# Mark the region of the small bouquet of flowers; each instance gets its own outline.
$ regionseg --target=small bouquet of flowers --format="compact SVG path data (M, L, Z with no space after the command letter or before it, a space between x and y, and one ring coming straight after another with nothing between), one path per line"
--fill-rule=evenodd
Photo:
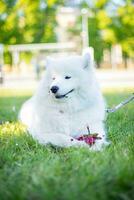
M103 139L97 135L99 134L97 133L91 134L90 131L89 126L87 126L88 133L89 134L80 136L77 138L76 139L80 141L84 141L86 143L90 146L92 146L95 142L97 140Z

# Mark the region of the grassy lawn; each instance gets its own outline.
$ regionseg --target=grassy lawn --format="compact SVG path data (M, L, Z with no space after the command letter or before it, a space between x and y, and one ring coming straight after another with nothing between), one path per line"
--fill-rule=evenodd
M134 199L134 102L123 108L117 112L109 115L106 122L109 138L112 142L111 146L100 152L91 152L86 149L77 149L73 148L67 149L55 149L51 147L44 147L40 145L29 136L26 133L25 127L17 122L17 114L22 103L24 101L31 95L31 91L10 91L0 89L0 121L9 121L0 126L0 200L18 200L22 199L31 200L75 200L73 199L82 200L130 200ZM108 105L111 106L115 105L130 95L133 90L118 90L114 91L105 91L105 95Z

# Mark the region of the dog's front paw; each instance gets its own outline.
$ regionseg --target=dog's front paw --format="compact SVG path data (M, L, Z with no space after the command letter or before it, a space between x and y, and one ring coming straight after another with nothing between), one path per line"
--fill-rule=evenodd
M84 147L89 148L89 145L83 141L79 141L78 144L79 147Z
M71 146L80 147L84 147L89 148L89 145L83 141L78 141L74 139L72 139L71 144Z
M110 146L110 142L105 140L101 141L96 141L95 144L92 145L90 149L94 151L100 151L104 149L104 147L108 146L109 144Z

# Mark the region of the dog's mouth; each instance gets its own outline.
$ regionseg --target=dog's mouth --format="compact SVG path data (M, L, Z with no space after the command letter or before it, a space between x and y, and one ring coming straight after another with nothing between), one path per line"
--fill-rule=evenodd
M74 91L74 89L70 90L70 91L63 95L56 95L55 98L59 99L63 98L67 98L69 96L66 96Z

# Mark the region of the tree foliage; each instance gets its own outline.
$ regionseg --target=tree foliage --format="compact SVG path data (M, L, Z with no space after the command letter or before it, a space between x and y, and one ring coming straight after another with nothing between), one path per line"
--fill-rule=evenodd
M9 44L27 43L50 42L56 42L56 35L55 31L56 23L56 14L57 6L62 5L66 2L63 0L0 0L0 43ZM111 48L115 44L119 44L122 46L124 57L134 57L134 0L122 0L118 1L114 0L82 0L80 7L87 7L92 15L92 17L89 17L89 41L90 45L94 48L95 55L95 59L98 64L102 61L103 51L106 48ZM73 33L80 35L80 31L81 23L79 19L79 23L74 27Z
M48 42L52 42L56 41L55 29L56 21L55 17L56 7L57 5L62 3L64 1L60 0L34 0L36 1L30 0L1 0L0 3L0 43L8 44L27 43Z
M117 42L121 44L123 50L125 55L133 57L134 55L134 5L130 3L132 2L130 1L128 1L125 5L118 7L117 11L117 15L113 18L113 27L112 27L114 31L116 38Z
M134 57L134 6L134 2L133 0L119 1L120 2L113 0L92 0L90 4L88 2L90 1L85 1L84 0L80 7L87 7L92 16L90 17L89 18L89 41L90 45L94 48L95 55L95 59L98 64L98 66L101 61L103 56L103 51L106 47L110 49L113 45L118 44L120 44L122 48L124 56L130 57Z

